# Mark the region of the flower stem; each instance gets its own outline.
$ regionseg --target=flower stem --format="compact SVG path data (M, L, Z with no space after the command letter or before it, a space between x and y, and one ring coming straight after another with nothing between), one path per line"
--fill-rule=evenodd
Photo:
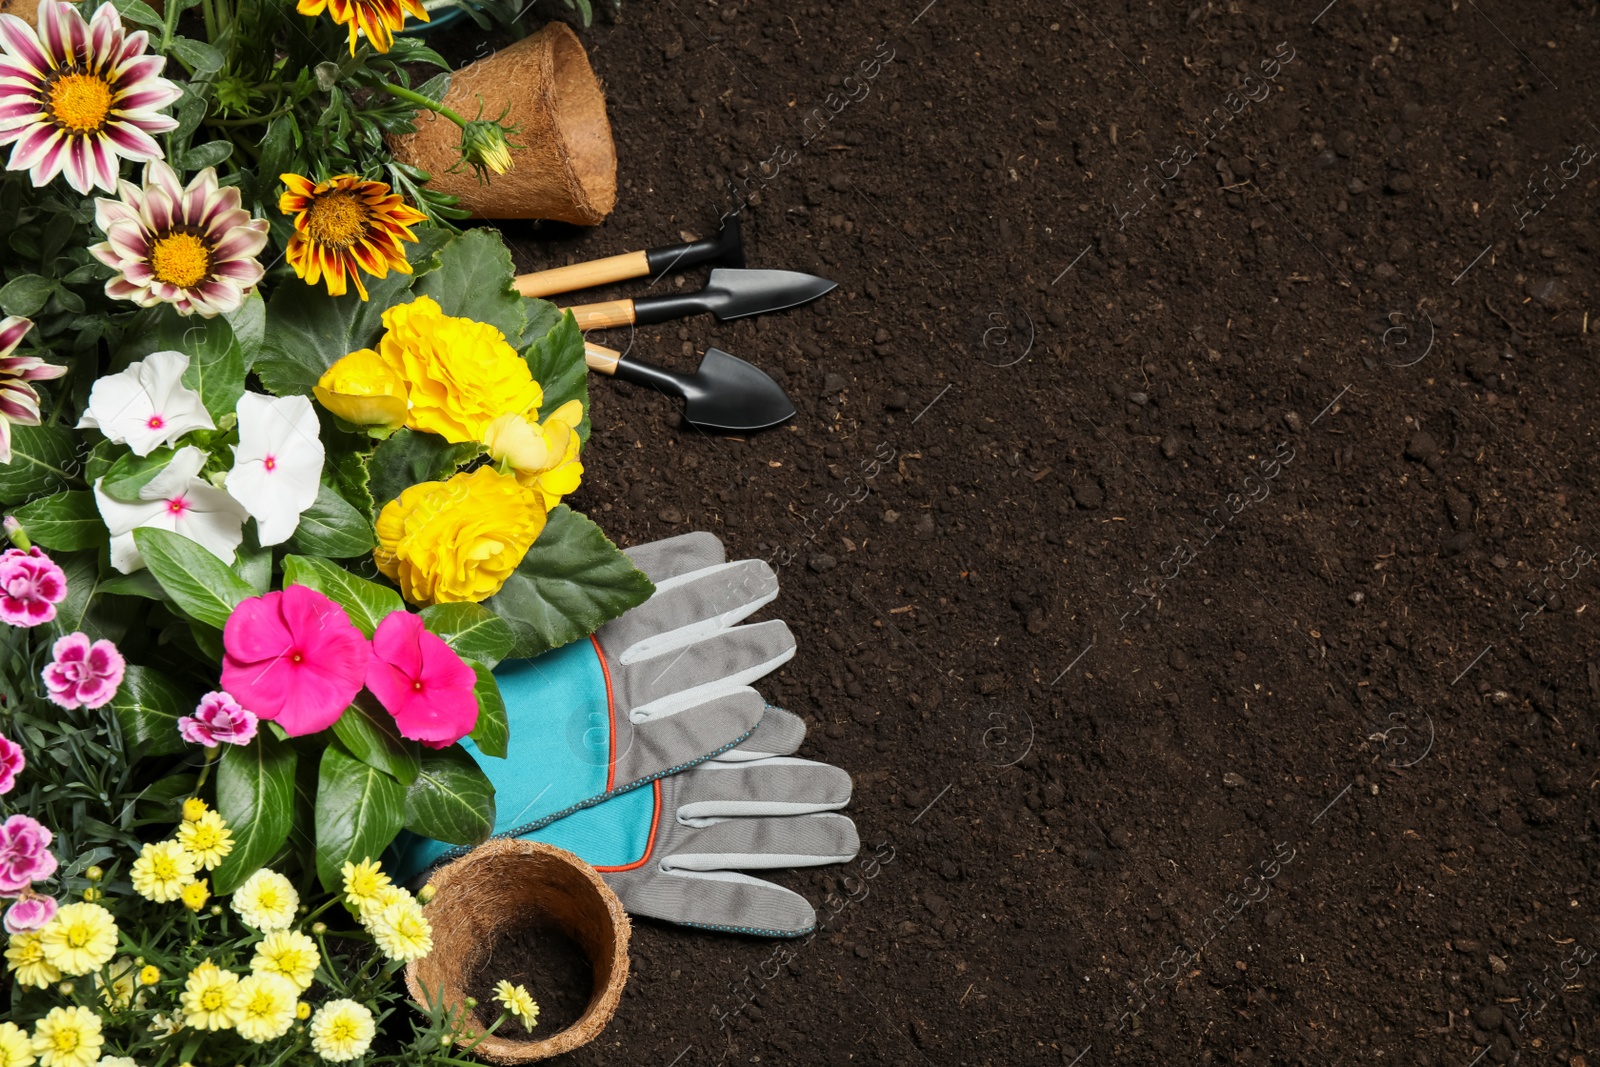
M195 786L195 794L197 795L206 782L214 764L221 754L221 744L207 749L206 760Z
M451 120L459 126L465 128L468 121L451 109L435 102L415 91L377 79L374 86L396 97L436 113Z

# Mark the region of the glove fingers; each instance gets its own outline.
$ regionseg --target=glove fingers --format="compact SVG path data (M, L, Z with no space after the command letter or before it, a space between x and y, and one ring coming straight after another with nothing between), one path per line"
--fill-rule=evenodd
M801 895L762 880L730 872L703 873L687 872L668 873L648 867L638 871L602 876L617 892L629 914L720 931L782 937L802 936L815 928L816 912Z
M653 583L657 584L684 573L723 563L726 559L725 549L719 539L709 532L697 531L632 547L624 550L636 568L644 572Z
M798 750L805 737L806 729L804 721L798 716L783 709L768 705L763 716L751 736L734 748L718 756L718 760L729 762L745 761L781 755L791 755Z
M690 646L627 665L617 665L619 707L631 707L630 719L636 724L701 704L712 696L754 682L793 657L796 642L787 625L779 619L720 631Z
M757 729L766 711L764 701L754 689L743 687L719 695L693 708L638 725L628 735L629 747L618 756L618 781L632 783L675 772L733 745Z
M679 575L657 583L657 591L648 601L628 612L606 627L601 636L604 645L623 665L652 657L701 639L738 623L778 596L778 582L770 566L762 560L742 560Z
M841 808L848 804L853 787L849 774L838 767L791 757L774 757L730 764L711 760L681 777L676 798L678 821L691 825L697 820L744 816L801 815Z
M778 869L848 862L859 852L860 840L854 822L846 816L827 813L787 817L729 819L706 826L681 829L674 839L672 852L660 860L663 869L700 871Z

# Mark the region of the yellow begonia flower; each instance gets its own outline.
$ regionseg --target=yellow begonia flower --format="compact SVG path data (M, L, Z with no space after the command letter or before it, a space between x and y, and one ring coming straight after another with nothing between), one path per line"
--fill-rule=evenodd
M548 517L542 496L490 467L481 467L469 474L459 473L444 482L427 482L412 486L383 508L374 527L379 543L373 554L378 570L397 584L407 600L420 606L449 602L480 602L499 591L542 531Z
M483 440L492 458L512 470L521 485L539 490L543 494L546 510L554 508L563 496L574 491L580 483L583 469L578 460L581 442L576 429L584 417L581 401L571 400L564 404L539 424L515 415L503 416L490 424Z
M409 409L407 384L397 368L374 349L361 349L344 356L326 371L313 388L313 393L322 405L340 419L358 426L394 429L405 425Z

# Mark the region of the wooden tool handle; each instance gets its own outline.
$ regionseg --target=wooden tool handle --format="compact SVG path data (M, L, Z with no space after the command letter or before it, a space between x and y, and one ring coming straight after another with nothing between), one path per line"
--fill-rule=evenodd
M622 353L612 349L589 342L585 342L585 352L587 365L590 370L610 376L615 374Z
M637 251L592 261L522 275L515 278L515 286L523 297L539 297L575 291L610 283L648 275L650 271L647 252Z
M635 324L636 318L633 300L617 300L592 304L575 306L568 308L574 315L579 329L583 331L620 327Z

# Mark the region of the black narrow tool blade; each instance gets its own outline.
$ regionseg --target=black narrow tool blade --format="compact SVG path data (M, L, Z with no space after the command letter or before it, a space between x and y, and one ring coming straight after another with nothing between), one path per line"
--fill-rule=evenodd
M817 276L792 271L716 268L711 271L707 285L700 295L704 298L707 307L720 321L776 311L808 303L836 288L837 283Z
M716 348L709 348L696 373L683 379L686 420L698 427L725 431L750 432L775 426L793 417L796 409L781 388L767 373L749 363Z

